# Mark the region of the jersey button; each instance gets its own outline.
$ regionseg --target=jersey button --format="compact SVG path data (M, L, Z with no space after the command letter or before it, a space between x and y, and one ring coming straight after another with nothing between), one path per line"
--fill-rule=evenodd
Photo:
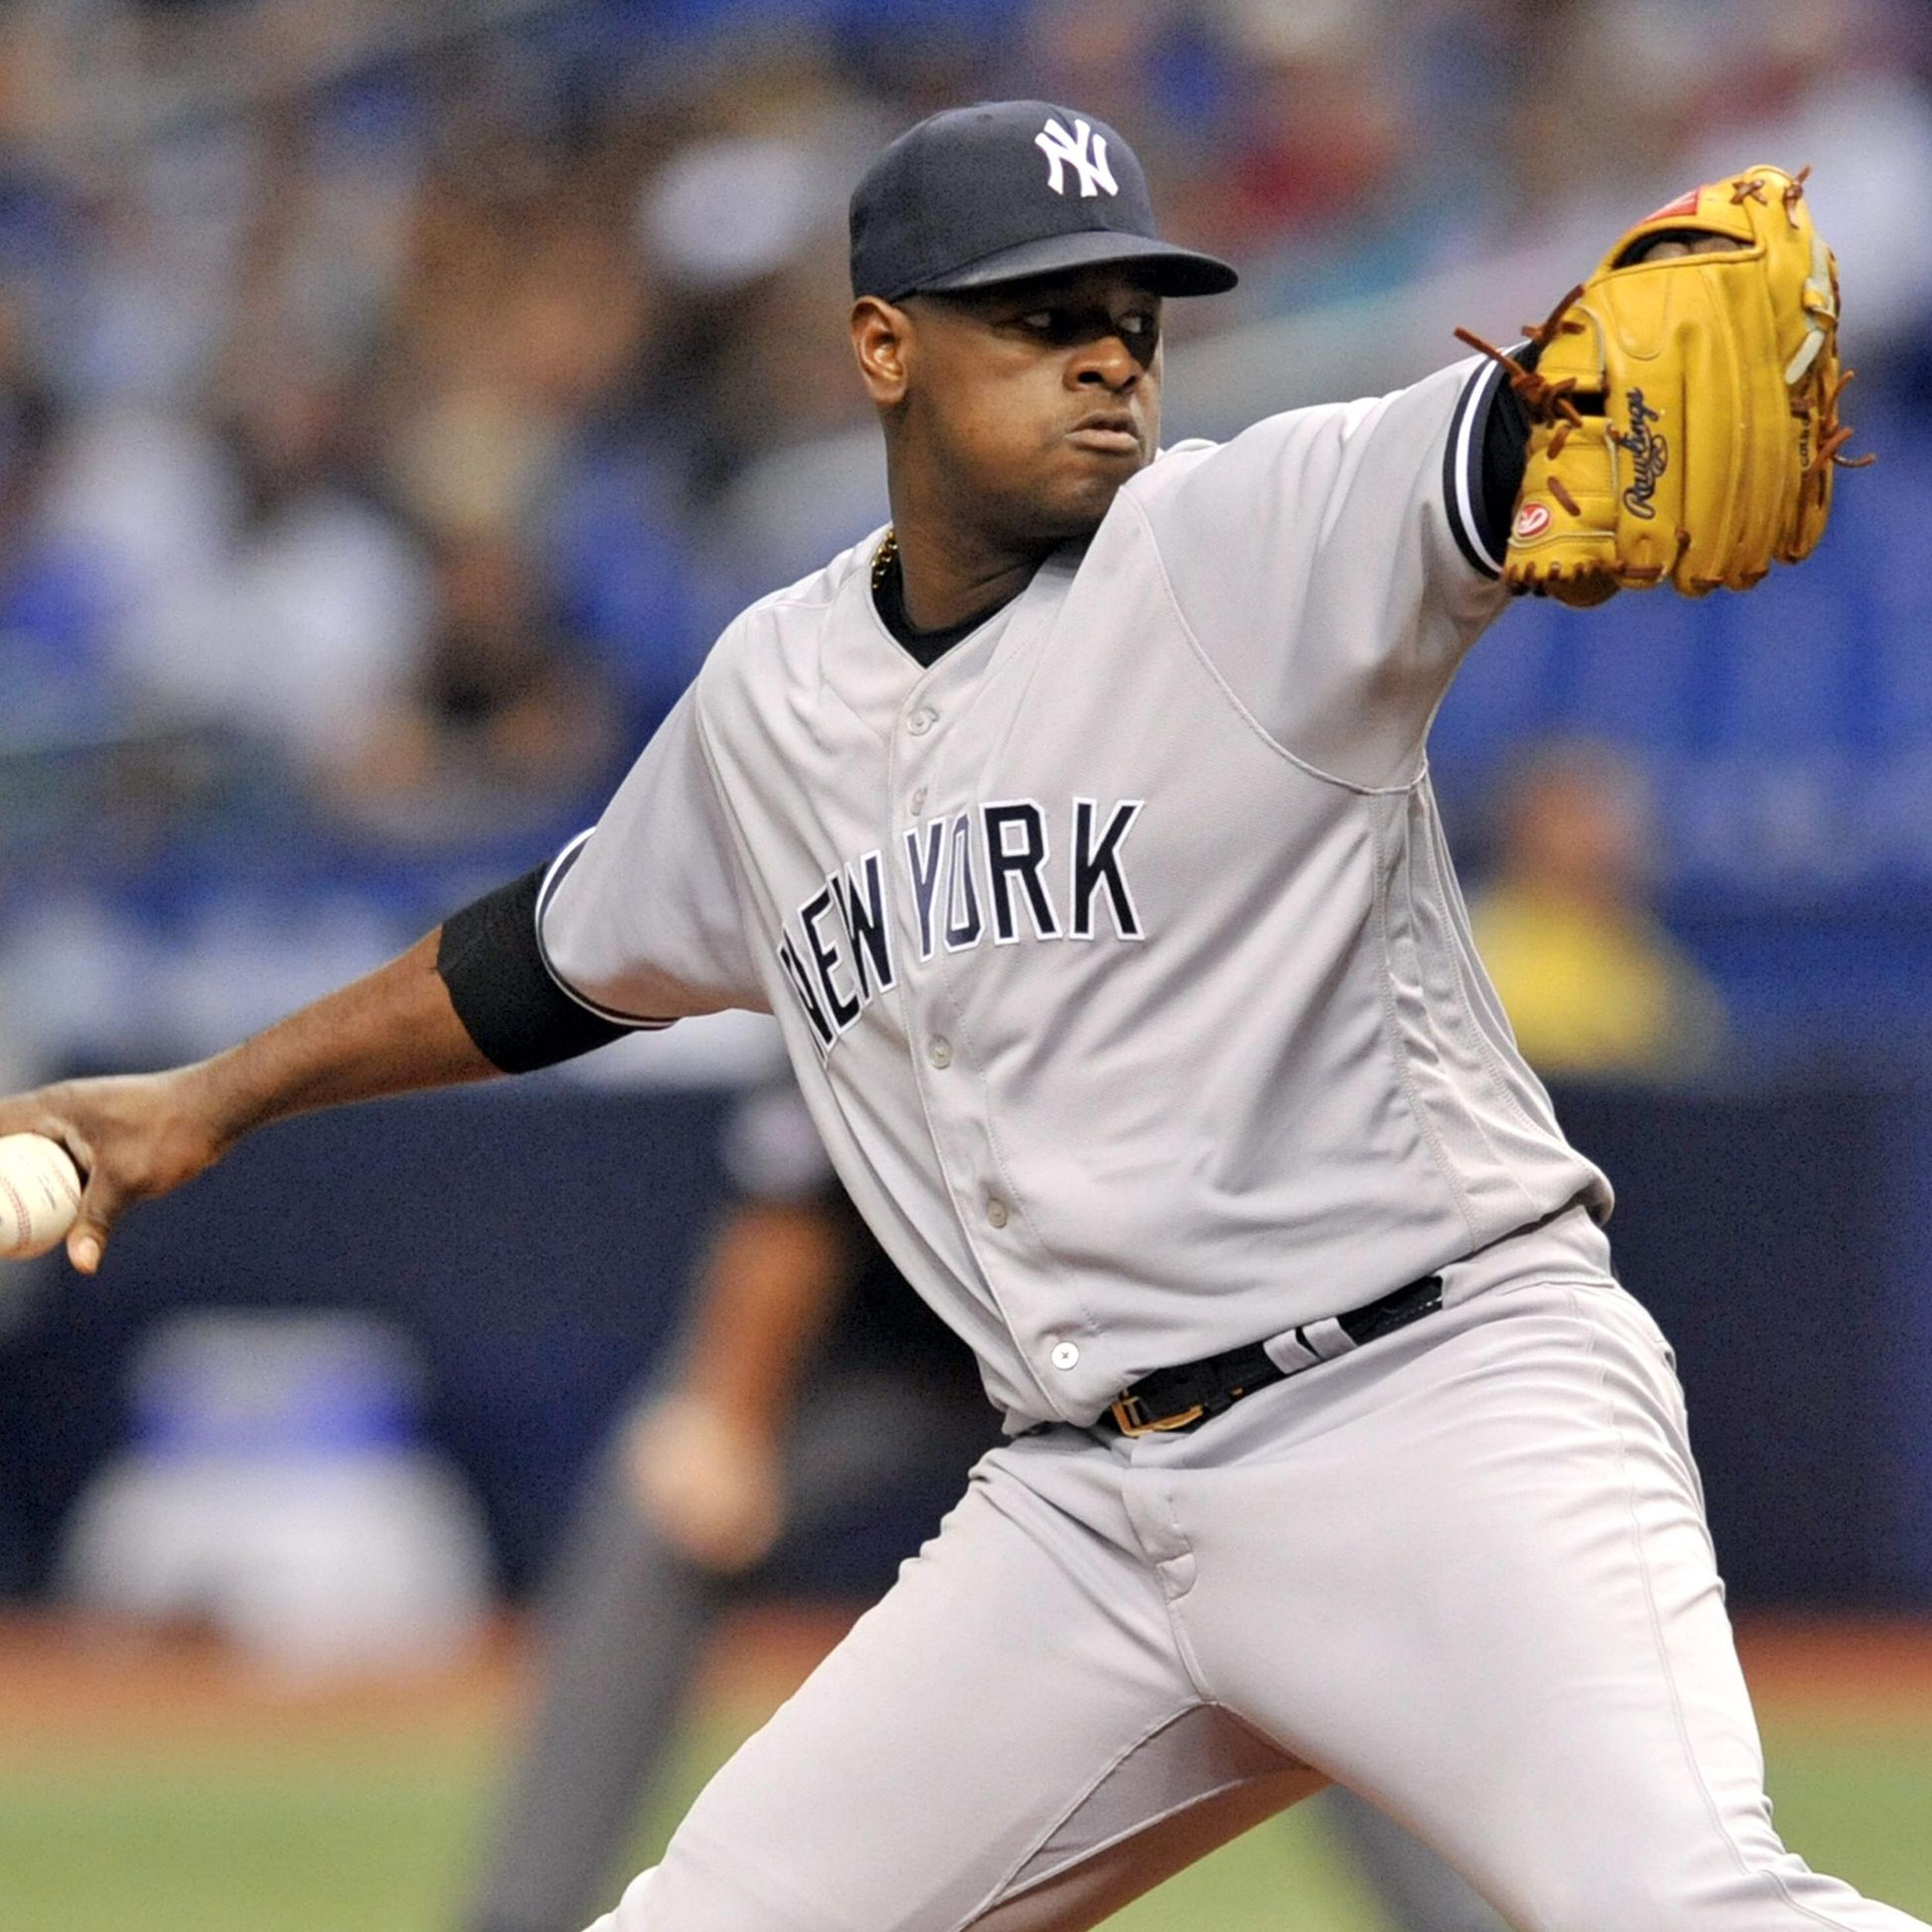
M906 721L908 731L914 736L922 736L928 733L937 721L937 714L929 707L922 706L911 713Z
M953 1051L949 1041L942 1036L936 1036L928 1043L927 1056L930 1063L934 1068L942 1070L949 1067L952 1062Z
M1077 1366L1081 1356L1078 1346L1070 1341L1063 1341L1053 1346L1049 1358L1053 1366L1061 1371L1070 1371Z
M985 1209L985 1217L988 1224L996 1230L1006 1227L1009 1217L1009 1210L1004 1201L996 1197L988 1200Z
M928 794L927 787L920 786L913 791L909 801L910 815L916 818L923 813Z

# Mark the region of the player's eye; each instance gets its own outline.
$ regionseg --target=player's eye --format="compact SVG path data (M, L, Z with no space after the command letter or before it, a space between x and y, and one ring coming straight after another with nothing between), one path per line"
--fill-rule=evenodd
M1090 335L1117 334L1121 339L1138 348L1148 347L1158 338L1158 318L1152 311L1131 311L1117 317L1104 310L1083 311L1062 306L1026 311L1013 318L1012 326L1030 335L1057 345Z

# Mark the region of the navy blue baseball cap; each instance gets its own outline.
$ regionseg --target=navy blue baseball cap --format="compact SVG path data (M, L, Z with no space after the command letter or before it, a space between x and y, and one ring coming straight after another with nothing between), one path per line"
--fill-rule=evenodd
M1047 102L1025 100L981 104L934 114L896 138L872 164L855 190L849 209L852 292L895 301L911 294L969 290L1086 266L1130 264L1148 271L1148 284L1162 294L1220 294L1236 285L1236 271L1219 260L1160 239L1143 170L1126 141L1107 124Z

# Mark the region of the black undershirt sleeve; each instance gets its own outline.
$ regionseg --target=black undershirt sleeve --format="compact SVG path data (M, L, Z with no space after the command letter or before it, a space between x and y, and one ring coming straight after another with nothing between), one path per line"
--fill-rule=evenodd
M475 1046L498 1068L508 1074L528 1072L576 1057L624 1036L628 1029L587 1010L563 991L549 971L538 946L536 920L539 894L547 867L539 867L480 898L447 918L441 928L436 965L457 1015Z
M1480 514L1483 526L1481 535L1494 556L1501 557L1506 549L1515 508L1525 472L1529 420L1522 400L1505 377L1494 390L1484 427L1481 457ZM1514 351L1518 360L1533 369L1539 350L1531 343Z
M1529 421L1519 398L1506 383L1499 386L1492 401L1485 427L1481 458L1481 514L1483 524L1482 536L1498 557L1506 547L1515 502L1525 473Z

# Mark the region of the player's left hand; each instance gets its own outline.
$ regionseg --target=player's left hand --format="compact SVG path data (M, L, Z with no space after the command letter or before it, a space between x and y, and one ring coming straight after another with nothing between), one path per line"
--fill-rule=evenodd
M1811 221L1800 175L1760 165L1694 190L1648 216L1619 240L1592 276L1529 334L1539 352L1533 369L1461 330L1459 336L1503 362L1534 425L1503 573L1509 586L1583 605L1665 580L1689 596L1757 583L1775 561L1798 562L1825 531L1849 430L1838 421L1838 403L1846 380L1838 356L1838 289L1835 261Z
M655 1401L631 1427L624 1454L634 1495L648 1517L683 1555L706 1569L729 1574L749 1568L769 1553L783 1526L784 1495L781 1445L768 1429L744 1424L695 1391L675 1390Z

